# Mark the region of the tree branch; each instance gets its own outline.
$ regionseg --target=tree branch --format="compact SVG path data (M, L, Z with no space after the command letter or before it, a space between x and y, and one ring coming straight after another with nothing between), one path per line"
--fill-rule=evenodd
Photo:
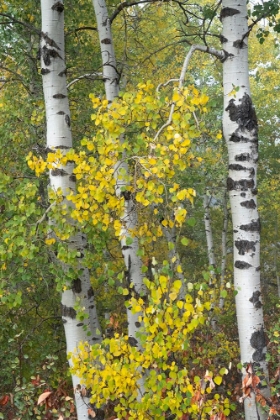
M161 86L165 86L172 82L179 82L178 89L179 91L183 86L184 82L186 73L190 60L192 56L195 51L200 51L214 56L222 60L225 58L225 52L222 50L218 50L202 45L192 45L184 61L179 79L171 79L164 84L162 84L157 87L157 92ZM154 141L156 141L162 131L171 124L174 111L175 107L175 102L172 102L169 117L166 123L159 129L154 138Z
M75 83L83 79L95 80L99 77L102 78L102 73L87 73L73 80L67 84L67 89L68 89Z

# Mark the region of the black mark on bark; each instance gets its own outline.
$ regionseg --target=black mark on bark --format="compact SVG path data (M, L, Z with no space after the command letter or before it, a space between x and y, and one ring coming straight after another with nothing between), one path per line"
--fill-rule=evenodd
M82 289L81 282L80 278L76 278L75 280L74 278L72 285L72 289L74 293L81 293Z
M65 115L65 112L64 111L60 111L56 113L59 115Z
M253 305L256 309L257 309L261 308L262 304L260 300L259 299L261 295L260 291L256 290L258 291L253 292L252 296L249 300Z
M249 232L260 232L261 228L260 219L256 219L258 220L255 220L250 223L245 225L241 225L240 228L242 230Z
M250 141L250 139L246 137L245 137L238 132L238 130L234 132L230 137L229 141L236 142L234 143L241 142L246 143Z
M90 287L87 292L87 297L89 298L94 297L94 291L92 287Z
M71 125L71 123L70 116L66 114L65 117L65 121L68 127L72 126Z
M64 9L64 7L63 3L62 3L58 1L58 2L55 3L51 8L59 13L62 13Z
M246 197L246 193L244 192L243 192L239 195L242 197Z
M45 66L49 66L51 63L51 58L58 58L56 57L62 58L59 54L55 49L51 49L46 46L43 46L42 50L41 48L41 53Z
M221 63L223 63L228 59L226 58L231 57L234 55L230 53L229 53L224 49L223 48L224 57L220 59Z
M220 20L221 20L226 17L230 17L240 13L237 9L226 7L222 9L220 15Z
M58 74L59 77L61 77L65 75L66 75L67 71L66 67L64 70L59 73Z
M131 199L131 192L129 191L124 191L121 193L121 196L123 196L127 202L128 201Z
M246 171L247 169L247 168L239 164L230 164L229 167L230 170L235 170L239 171L242 170Z
M237 40L233 42L233 46L236 48L241 49L245 47L246 45L243 40Z
M66 171L62 169L56 168L51 170L51 175L54 176L64 176L68 175Z
M236 161L248 161L250 160L250 156L249 153L241 153L243 154L236 155L235 158Z
M79 323L75 326L79 327L84 325L84 323L80 322L82 323Z
M140 322L136 321L135 324L136 328L140 328L141 324Z
M228 39L226 38L222 35L220 35L220 39L221 43L225 43L228 42Z
M49 46L52 47L57 48L55 49L60 50L59 46L57 45L55 41L48 36L47 33L41 32L41 35L42 37Z
M239 255L246 255L244 254L252 251L255 252L256 249L255 246L257 242L244 240L238 240L240 241L235 241L235 245L238 250Z
M72 182L76 182L76 176L77 175L73 174L69 176L69 180Z
M127 250L133 248L130 246L124 245L122 248L122 250Z
M255 351L252 356L252 357L255 362L259 362L265 359L265 354L263 351L266 345L266 341L265 334L263 328L262 328L258 331L254 331L250 339L250 343L252 347Z
M251 266L252 268L251 264L248 263L243 261L237 260L235 263L235 267L239 269L249 269Z
M58 93L58 94L53 95L53 98L58 99L62 99L66 98L66 95Z
M128 339L128 343L129 343L131 347L137 347L138 345L138 343L137 339L133 337L129 337Z
M101 43L109 45L107 44L111 44L111 39L109 38L103 38L105 39L101 40Z
M61 145L57 145L59 146L55 146L56 151L57 150L61 149L66 150L70 149L70 147L69 146Z
M226 109L229 113L230 119L238 124L240 129L242 130L246 129L251 131L252 130L257 130L258 125L257 124L257 119L255 110L253 106L252 101L249 95L246 92L243 97L239 100L240 104L236 105L236 99L231 99Z
M76 312L74 308L65 306L66 305L61 305L62 312L62 316L69 317L72 319L75 319L76 317Z
M45 75L51 72L50 71L50 70L46 68L41 68L41 75Z
M227 182L227 187L228 191L237 190L246 191L253 188L255 184L254 185L254 180L250 179L251 180L243 179L236 181L235 182L232 178L228 177Z
M254 209L256 208L256 204L254 200L252 198L251 200L247 200L240 203L241 206L246 208L249 209Z

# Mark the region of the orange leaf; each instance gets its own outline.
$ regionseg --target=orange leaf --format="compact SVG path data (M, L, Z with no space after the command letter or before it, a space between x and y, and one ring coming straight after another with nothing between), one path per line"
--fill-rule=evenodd
M47 391L43 393L39 396L38 400L37 405L41 405L52 393L51 391Z
M10 398L9 395L5 395L1 397L0 398L0 405L4 406L5 405L7 404Z
M96 417L96 414L94 410L92 409L88 409L88 416L89 414L92 418Z

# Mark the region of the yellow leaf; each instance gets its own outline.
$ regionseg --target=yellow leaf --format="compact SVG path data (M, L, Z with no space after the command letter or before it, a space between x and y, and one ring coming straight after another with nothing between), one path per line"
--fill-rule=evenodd
M45 242L47 245L51 245L55 243L57 241L53 238L47 238L45 241Z
M222 377L221 376L217 376L214 378L214 382L218 385L220 385L222 382Z
M182 273L183 272L182 269L181 265L178 265L177 267L177 271L178 273Z
M178 293L177 292L173 292L169 294L169 297L171 301L177 300L176 299L178 295Z

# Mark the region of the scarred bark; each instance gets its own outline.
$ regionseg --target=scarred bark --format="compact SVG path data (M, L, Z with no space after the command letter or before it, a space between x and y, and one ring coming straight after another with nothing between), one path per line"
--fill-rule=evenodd
M60 150L64 153L72 147L71 120L67 93L64 45L64 7L62 1L48 0L41 0L42 23L41 42L40 46L41 66L46 113L47 133L47 150ZM89 272L80 263L81 275L71 285L67 284L68 289L62 293L62 318L66 336L67 352L72 352L81 341L94 343L99 340L100 330L96 312L96 306L94 300L94 294L90 282ZM65 198L70 191L75 191L75 178L73 174L73 165L70 161L67 165L54 168L49 173L50 188L54 191L61 190ZM87 406L88 399L75 392L78 420L88 419ZM86 237L79 232L69 239L69 247L82 253L86 243ZM78 320L75 308L78 303L88 317L83 321ZM76 390L80 380L73 375L73 386ZM70 206L66 199L62 203ZM63 265L64 270L68 269L67 265ZM68 223L74 223L70 219ZM90 331L90 336L86 335Z
M242 364L252 363L267 374L267 366L265 361L266 345L263 331L264 325L261 298L260 273L260 221L257 208L257 181L256 177L258 154L258 130L257 119L250 92L248 62L248 30L246 1L224 0L221 15L223 25L222 42L227 57L223 64L224 106L223 124L224 136L227 142L229 159L229 174L227 182L227 187L230 199L232 213L234 254L234 274L236 294L236 306L241 356ZM258 407L257 409L253 392L251 392L251 398L244 398L246 420L257 420L266 418ZM267 393L267 388L263 387L262 393ZM261 340L255 340L256 336L261 337Z

